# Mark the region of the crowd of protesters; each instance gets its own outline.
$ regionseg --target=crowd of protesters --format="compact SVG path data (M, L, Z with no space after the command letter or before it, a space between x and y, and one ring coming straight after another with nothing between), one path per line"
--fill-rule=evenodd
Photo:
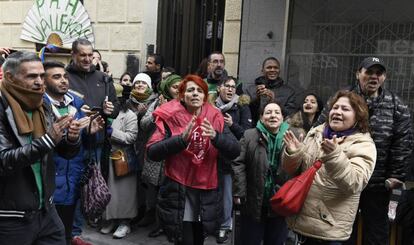
M402 188L411 168L413 141L411 116L408 108L396 94L384 88L388 68L379 57L364 58L356 71L356 81L350 81L351 86L334 93L326 106L315 91L305 91L302 104L297 105L296 90L280 77L280 61L274 57L264 57L260 76L248 86L225 71L225 56L219 52L213 52L201 62L198 72L181 77L172 67L165 67L162 55L154 54L147 57L145 71L135 74L123 73L119 80L113 79L108 64L88 40L80 38L73 43L70 64L49 60L42 63L35 53L1 48L0 97L0 244L49 244L86 245L81 236L84 225L94 226L103 234L112 234L113 238L122 239L136 227L155 226L147 236L154 238L164 234L171 243L184 245L203 244L207 235L215 236L217 243L228 243L232 232L241 238L241 245L284 245L288 241L309 245L357 244L358 224L362 218L362 245L386 245L390 243L390 191ZM308 169L319 158L323 165L316 175L302 209L298 214L287 217L280 216L271 208L270 199L287 180ZM111 199L99 217L86 217L82 211L81 191L92 160L96 162L109 189ZM241 208L240 226L235 227L232 216L235 205ZM414 217L414 200L408 200L408 207L401 216ZM403 229L413 231L413 222L404 222ZM120 168L119 159L125 160L128 167Z

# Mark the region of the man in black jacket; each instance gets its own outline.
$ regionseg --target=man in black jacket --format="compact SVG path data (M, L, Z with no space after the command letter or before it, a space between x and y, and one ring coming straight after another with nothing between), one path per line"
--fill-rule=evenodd
M56 212L53 200L53 194L55 186L55 169L52 157L53 149L66 158L72 158L79 150L79 123L67 115L60 117L53 122L50 107L43 103L44 85L43 77L44 71L41 61L34 53L26 52L16 52L8 57L3 66L4 76L1 82L0 113L0 238L1 244L54 244L58 245L65 244L64 227Z
M252 114L253 125L255 125L259 119L259 111L270 101L275 101L283 107L284 116L286 117L294 113L299 109L296 103L296 94L295 90L284 81L280 76L280 64L279 60L274 57L268 57L263 61L262 66L262 76L256 78L254 83L246 88L246 94L251 97L250 109Z
M89 108L85 109L101 108L104 115L114 119L119 114L119 104L116 96L115 89L108 76L104 72L98 71L92 62L93 56L93 48L91 42L85 39L80 38L72 43L72 62L68 65L67 70L69 78L70 88L77 95L83 99L85 103Z
M110 118L115 119L119 112L119 107L114 86L109 76L103 72L96 70L96 66L92 63L93 57L93 50L92 43L86 39L80 38L72 43L72 61L66 68L69 80L70 90L76 95L82 98L85 104L82 108L83 112L88 115L94 110L99 111L105 119ZM92 152L85 151L85 156L94 158L101 162L101 169L104 176L107 176L109 169L109 141L105 133L97 133L95 138L89 140L85 146L86 149L93 146ZM72 234L75 240L80 240L79 236L82 231L82 217L79 217L81 213L77 211L75 218L74 228ZM79 200L76 208L79 209ZM78 243L82 244L82 240Z
M359 66L356 75L358 83L350 89L363 97L367 103L369 110L369 117L371 134L377 149L377 159L374 171L369 181L367 186L362 193L360 199L360 208L363 221L363 245L385 245L389 244L389 233L388 206L390 198L390 191L401 187L406 175L406 168L410 162L410 156L412 152L413 143L410 112L407 107L398 96L383 87L386 77L386 68L381 59L376 57L368 57L363 60ZM317 121L318 125L326 121L327 115L327 109L324 109ZM353 233L348 244L356 244L355 238L357 229L356 225L354 225Z

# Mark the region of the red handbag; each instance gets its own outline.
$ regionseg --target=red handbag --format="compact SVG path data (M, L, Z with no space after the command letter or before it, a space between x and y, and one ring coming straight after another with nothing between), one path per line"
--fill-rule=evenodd
M321 167L322 163L320 160L314 162L313 166L308 169L299 175L289 180L284 184L281 187L274 195L270 200L272 209L273 211L282 216L290 216L298 213L301 209L309 191L313 181L315 175L317 170Z

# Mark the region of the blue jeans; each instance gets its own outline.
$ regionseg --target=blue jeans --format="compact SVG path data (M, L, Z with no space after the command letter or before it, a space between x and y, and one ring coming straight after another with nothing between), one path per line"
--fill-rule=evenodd
M72 233L72 237L79 236L80 236L82 232L82 228L84 223L84 218L82 212L81 214L80 205L80 199L78 199L76 203L75 212L73 222Z
M262 222L258 222L252 218L242 214L241 219L241 240L243 245L261 245L263 240L263 245L282 245L286 242L288 232L287 225L283 217L268 217Z
M225 174L224 176L223 174L223 179L220 183L221 185L220 187L222 191L223 205L223 217L222 222L220 226L220 229L228 230L232 229L232 210L233 206L232 185L232 178L231 174Z

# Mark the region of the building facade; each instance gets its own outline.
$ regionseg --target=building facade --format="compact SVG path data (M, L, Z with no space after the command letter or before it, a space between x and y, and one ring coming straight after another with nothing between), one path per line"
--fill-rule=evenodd
M144 69L148 47L154 46L156 42L157 14L158 2L147 0L84 0L84 5L91 21L95 38L95 48L101 52L103 59L109 63L109 69L117 79L127 68L127 61L128 55L136 57L139 61L140 68ZM14 49L35 51L35 47L34 43L19 39L22 30L22 26L28 12L37 1L17 0L0 0L0 47L13 47Z

